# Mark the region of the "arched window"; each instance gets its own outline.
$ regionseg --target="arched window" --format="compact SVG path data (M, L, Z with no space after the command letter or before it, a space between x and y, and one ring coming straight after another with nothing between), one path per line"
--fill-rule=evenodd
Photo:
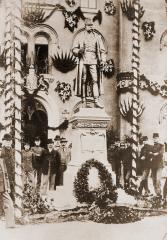
M45 36L41 35L37 35L39 36L36 36L35 41L35 59L36 73L39 74L46 73L44 74L48 73L49 68L48 57L48 40Z

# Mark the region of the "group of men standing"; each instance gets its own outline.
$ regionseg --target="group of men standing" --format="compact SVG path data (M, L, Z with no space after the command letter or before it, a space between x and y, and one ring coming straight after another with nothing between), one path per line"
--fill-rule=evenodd
M163 199L166 201L167 194L167 179L166 181L163 188L163 194L162 193L161 181L162 177L162 172L164 167L166 163L164 156L165 151L164 144L160 143L159 138L159 133L153 133L153 144L150 144L146 135L141 138L142 142L139 148L138 155L138 164L140 165L141 175L141 179L140 184L138 189L140 194L144 194L146 196L150 195L150 188L148 184L148 179L151 172L152 181L154 190L156 195L159 196L163 195ZM130 187L130 181L132 174L132 143L131 138L125 142L120 142L117 138L112 153L112 168L116 174L116 183L117 187L123 186L125 189Z
M27 142L24 143L24 148L22 151L22 158L23 178L23 184L28 183L35 189L40 192L41 195L46 195L47 190L56 190L56 186L60 186L63 185L63 175L71 158L70 149L66 146L68 141L64 138L61 138L57 135L53 141L50 137L47 141L47 148L45 149L41 147L41 141L39 137L35 137L35 145L30 148L30 144Z
M22 178L23 186L28 183L32 187L34 191L38 191L42 195L46 195L48 190L56 190L56 186L60 186L63 185L63 176L64 172L67 168L67 165L71 159L70 149L67 145L67 140L57 135L53 141L51 138L47 140L47 147L45 150L41 145L41 141L39 137L35 137L34 146L31 147L29 142L27 141L23 143L24 147L22 151ZM10 134L4 134L3 141L3 146L0 152L0 194L2 197L6 220L6 226L11 228L15 227L14 211L15 193L15 169L14 150L12 147L12 138Z
M146 195L150 194L150 190L148 184L148 178L151 170L151 172L154 190L156 194L156 195L160 196L162 195L161 190L161 185L162 171L165 163L164 154L165 153L164 144L159 143L159 134L154 132L153 137L153 145L150 145L148 141L148 137L147 136L143 136L143 144L141 148L140 155L141 164L142 168L142 176L139 188L139 192L142 194L144 188ZM166 199L166 194L163 194L163 197L165 201Z

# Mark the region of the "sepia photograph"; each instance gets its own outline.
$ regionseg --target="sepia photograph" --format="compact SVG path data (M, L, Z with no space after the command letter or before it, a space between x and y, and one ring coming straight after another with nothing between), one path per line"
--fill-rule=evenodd
M167 240L167 0L0 0L0 240L7 240L142 240Z

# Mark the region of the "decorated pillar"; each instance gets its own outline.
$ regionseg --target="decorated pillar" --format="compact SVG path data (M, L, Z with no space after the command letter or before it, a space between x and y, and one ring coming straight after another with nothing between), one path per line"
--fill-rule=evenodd
M129 1L131 0L124 0L121 4L120 19L120 39L124 39L126 36L131 38L126 40L127 44L131 43L131 49L125 45L125 49L122 43L120 43L120 72L117 77L118 83L118 89L117 89L120 94L120 110L121 114L125 120L129 123L128 128L129 135L132 139L132 177L131 186L132 190L136 190L136 167L137 157L138 139L139 129L138 118L142 113L144 109L143 104L139 104L139 85L140 71L139 73L140 65L139 51L140 49L140 40L139 27L140 19L144 14L143 7L140 6L140 0ZM124 62L129 62L128 66L130 70L125 72L121 70L124 68ZM121 11L126 17L122 18ZM128 130L125 127L126 135ZM126 26L125 24L128 19L128 23ZM121 128L124 128L124 124ZM126 58L125 60L124 55Z
M21 167L21 94L22 96L21 89L22 80L21 75L21 0L10 0L6 2L6 36L5 40L6 60L6 72L5 103L5 109L6 131L11 133L14 139L15 159L15 202L16 210L15 214L17 218L20 218L22 214L22 190Z
M14 59L15 64L14 69L14 95L15 115L14 124L15 146L15 195L16 217L20 218L22 215L22 188L21 167L21 107L22 109L21 102L21 98L22 94L21 87L22 83L21 70L21 21L21 0L17 0L17 1L14 0L13 4L14 14L14 45L15 61Z
M139 22L139 0L135 0L134 3L134 15L132 31L132 42L133 46L132 51L132 70L133 74L132 91L132 141L133 139L132 148L132 188L136 188L136 166L137 158L138 138L139 128L138 117L139 97L139 87L140 67L140 60L139 56L140 44Z
M5 128L6 132L10 133L11 132L13 113L13 80L12 82L13 74L13 66L12 57L14 53L13 50L13 35L12 31L13 25L12 6L12 0L8 0L10 1L6 1L6 16L5 23L6 21L5 31L5 48L6 58L5 85L5 99L4 103L5 109Z

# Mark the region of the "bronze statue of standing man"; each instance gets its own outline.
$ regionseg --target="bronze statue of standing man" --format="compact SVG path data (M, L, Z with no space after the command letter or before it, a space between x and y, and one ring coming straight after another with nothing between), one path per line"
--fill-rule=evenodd
M95 107L99 108L103 108L103 107L99 102L99 97L101 94L102 85L101 71L104 64L106 60L106 53L103 41L102 40L101 35L94 31L93 27L93 23L91 19L87 18L85 21L85 30L79 34L78 35L75 39L74 41L72 50L74 55L78 57L78 73L75 87L76 93L76 95L82 98L82 103L86 102L86 98L89 97L93 97L95 105Z

